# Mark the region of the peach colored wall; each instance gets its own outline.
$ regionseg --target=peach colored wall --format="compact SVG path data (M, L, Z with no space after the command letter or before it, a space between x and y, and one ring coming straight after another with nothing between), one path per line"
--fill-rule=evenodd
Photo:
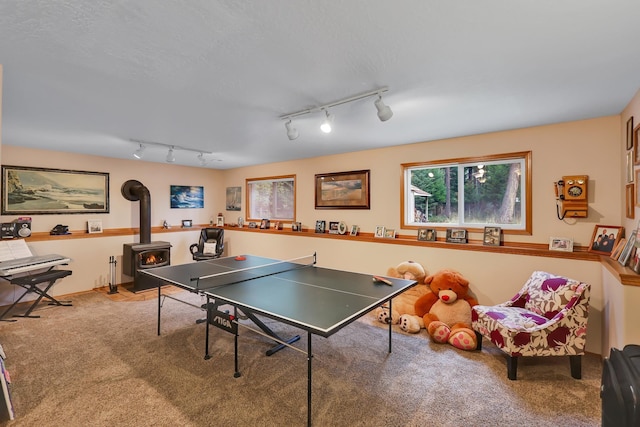
M547 243L550 236L573 237L576 244L588 245L596 224L619 225L621 212L620 193L610 190L619 187L621 171L618 167L605 167L601 165L617 165L621 154L620 148L616 142L620 140L619 116L610 116L596 119L428 142L418 143L361 152L270 164L226 171L224 175L225 186L244 186L245 178L286 174L297 174L297 218L304 226L313 227L316 220L345 221L348 225L357 224L365 232L373 232L377 225L394 228L403 234L417 234L411 230L400 230L400 209L401 163L524 151L532 151L533 177L533 236L505 236L505 240ZM371 169L371 210L314 210L314 174L345 171ZM563 175L584 174L589 175L590 203L589 218L557 220L553 183ZM478 240L480 235L470 235Z
M621 216L621 192L608 190L619 187L621 179L621 169L601 166L618 164L621 156L619 115L595 119L444 140L409 144L396 147L220 171L78 155L13 147L8 140L2 148L4 164L104 171L111 174L111 213L102 217L85 215L34 216L34 230L44 231L61 222L70 225L71 229L83 229L86 219L101 218L105 228L134 227L138 225L138 206L120 196L120 186L128 179L137 179L150 188L152 203L152 225L159 225L164 218L174 225L184 218L203 223L224 207L226 186L243 186L246 178L287 174L297 174L297 218L306 227L313 227L317 219L357 224L366 232L372 232L377 224L395 228L402 234L415 234L414 230L399 230L400 213L401 163L531 150L533 154L533 236L506 236L506 240L547 243L550 236L572 237L577 244L588 245L595 224L619 224ZM256 240L256 234L227 230L228 254L255 253L285 258L316 251L322 266L356 271L384 273L387 268L408 259L421 262L432 273L441 268L456 268L471 280L471 286L483 305L504 301L516 293L533 269L541 269L587 281L593 286L588 351L601 354L603 295L601 266L596 262L530 257L444 249L266 234ZM73 258L74 274L55 287L54 294L63 294L106 285L109 256L121 254L122 244L129 240L119 237L106 237L102 239L81 239L56 242L34 242L29 245L38 253L63 253ZM371 169L371 210L314 210L314 174L360 169ZM552 183L562 175L587 174L590 178L590 210L588 219L561 221L557 219ZM205 209L191 212L168 209L168 188L170 184L205 185ZM163 234L153 239L172 241L172 263L188 262L187 246L196 240L196 232ZM0 305L11 302L15 297L10 289L0 288ZM245 212L224 212L227 222L233 222Z
M604 316L607 320L608 326L604 332L604 342L603 355L608 355L611 347L620 348L627 344L640 344L640 330L637 326L640 322L640 313L638 309L640 302L640 287L621 285L617 279L605 270L603 274L604 306ZM620 169L624 171L626 166L626 123L630 117L634 117L634 128L640 124L640 91L638 91L620 115L620 123L621 135L619 142L621 149L619 160ZM620 223L625 226L628 234L637 228L640 217L640 211L638 207L634 207L634 219L627 218L624 207L625 203L625 195L624 190L626 183L626 174L622 173L619 183L622 210ZM635 166L634 170L638 170L640 166ZM637 187L640 183L634 182Z

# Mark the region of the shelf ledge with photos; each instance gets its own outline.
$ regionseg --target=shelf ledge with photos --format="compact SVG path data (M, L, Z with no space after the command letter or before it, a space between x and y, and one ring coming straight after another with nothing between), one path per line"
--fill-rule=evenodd
M375 237L375 233L358 232L356 236L347 234L316 233L315 229L302 227L300 231L294 231L285 227L281 230L271 229L248 228L246 224L242 227L226 224L224 228L230 231L276 234L283 234L292 236L351 240L363 242L437 248L441 249L475 251L519 255L556 258L599 262L618 278L622 285L640 286L640 275L634 272L631 268L621 266L619 262L607 256L589 252L586 246L575 245L572 252L550 250L548 244L516 242L504 242L499 246L490 246L483 244L482 240L470 240L466 243L448 243L442 237L435 241L421 241L411 235L398 235L394 238ZM115 229L104 229L102 233L92 234L84 230L72 230L70 235L53 236L46 232L35 232L29 237L25 238L28 242L58 240L113 237L135 235L139 234L139 228L119 228ZM169 233L191 231L210 226L210 224L194 224L192 228L183 228L177 225L170 228L152 227L151 234Z

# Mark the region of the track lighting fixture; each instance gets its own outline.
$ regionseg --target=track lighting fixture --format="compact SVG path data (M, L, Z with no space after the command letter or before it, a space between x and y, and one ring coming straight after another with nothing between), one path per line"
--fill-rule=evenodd
M378 94L378 98L374 103L377 110L377 114L380 121L387 121L394 115L390 107L386 105L382 99L382 95Z
M142 159L145 148L146 147L142 144L139 144L139 148L133 153L133 156L137 159Z
M299 133L297 129L293 127L291 120L289 119L285 124L286 129L289 140L294 140L299 137Z
M168 151L167 158L166 156L166 160L168 163L172 163L176 160L173 152L174 148L175 147L171 146Z
M333 115L330 114L328 110L325 110L325 119L321 125L320 128L324 133L330 133L332 130Z
M136 143L140 147L132 155L137 159L142 159L145 149L150 146L164 147L168 148L168 152L165 159L169 163L174 163L176 160L174 153L175 150L191 151L199 153L197 156L198 159L203 166L207 164L207 161L204 154L213 154L212 152L208 152L197 149L188 148L170 144L166 144L157 142L146 141L134 139L130 139L130 141Z
M291 119L299 116L325 111L325 119L321 126L321 130L326 133L331 132L332 127L333 115L329 113L328 109L340 105L358 100L372 96L378 96L374 102L377 112L378 118L383 122L388 120L393 116L393 112L390 107L386 105L382 99L382 93L389 91L388 87L384 87L379 89L339 100L331 103L291 113L280 116L280 119L287 120L285 124L287 135L290 140L296 139L299 135L298 131L292 125Z

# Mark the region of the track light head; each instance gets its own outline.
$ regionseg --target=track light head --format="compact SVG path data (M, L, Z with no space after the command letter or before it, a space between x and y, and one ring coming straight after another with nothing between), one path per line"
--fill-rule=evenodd
M172 145L169 149L166 159L166 162L171 163L175 162L175 157L173 153L173 147Z
M133 156L137 159L142 159L145 148L146 147L142 144L139 144L139 148L133 153Z
M393 116L393 112L390 107L385 104L380 94L378 94L378 98L374 101L375 108L376 106L378 118L383 122L389 120Z
M321 123L320 129L325 133L330 133L332 130L333 115L330 114L328 110L325 110L325 113L326 117L322 124Z
M285 124L286 129L289 140L294 140L298 138L299 134L298 130L297 129L293 127L291 120L289 119Z

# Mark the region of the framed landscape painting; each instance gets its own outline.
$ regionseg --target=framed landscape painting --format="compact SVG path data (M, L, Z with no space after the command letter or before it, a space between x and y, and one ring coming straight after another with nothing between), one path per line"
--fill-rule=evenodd
M315 209L370 209L370 202L369 179L370 174L369 170L321 174L315 174Z
M15 166L2 165L2 205L1 214L8 215L57 214L92 213L109 213L109 173Z

